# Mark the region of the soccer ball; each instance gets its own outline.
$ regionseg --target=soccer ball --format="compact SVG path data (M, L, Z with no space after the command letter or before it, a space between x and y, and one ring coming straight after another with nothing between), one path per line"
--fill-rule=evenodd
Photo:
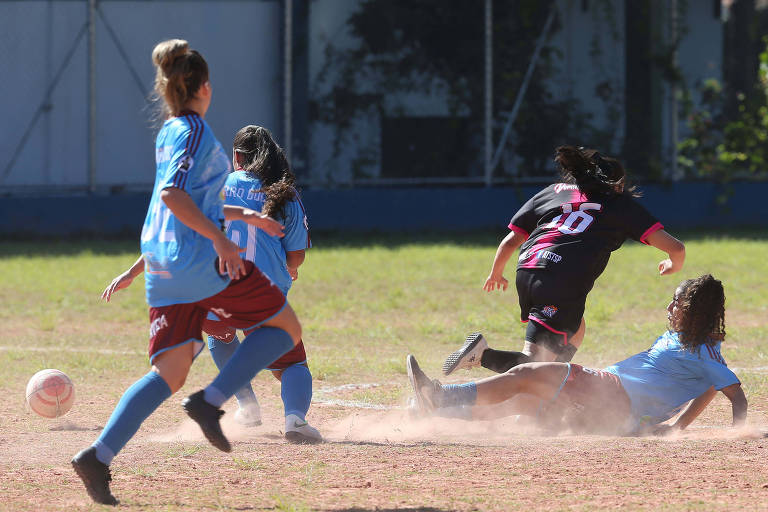
M66 414L70 409L74 401L75 396L73 383L65 373L55 369L46 369L38 372L29 380L26 389L26 402L30 409L40 416L47 418L55 418Z

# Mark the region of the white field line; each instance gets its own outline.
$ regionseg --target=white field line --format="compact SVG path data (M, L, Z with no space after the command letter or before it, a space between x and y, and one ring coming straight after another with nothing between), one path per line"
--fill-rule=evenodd
M82 353L91 353L115 355L142 355L146 356L146 351L132 351L109 349L102 349L82 347L66 347L62 346L46 347L24 346L0 346L0 351L39 352L59 352Z
M394 410L403 409L403 406L389 406L362 401L337 399L329 396L341 391L376 388L382 385L377 383L352 383L337 386L320 388L316 392L312 402L318 404L358 409L381 410ZM146 356L146 351L131 351L107 349L65 347L6 346L5 346L0 346L0 351L43 352L95 353L100 354L115 355ZM768 374L768 366L761 366L757 367L736 367L730 368L736 373L744 372L751 373Z
M4 346L0 345L0 352L5 351L32 352L59 352L82 353L91 353L121 355L146 355L146 351L134 350L136 351L109 349L102 349L82 347L60 346L47 347L29 346ZM320 393L333 393L339 391L372 388L381 385L375 383L349 384L326 388L319 390ZM729 367L734 372L768 373L768 366L759 366L755 367Z
M402 409L402 407L396 406L389 406L367 402L354 400L345 400L333 398L327 396L342 391L346 391L350 390L375 388L381 385L377 383L353 383L338 386L321 388L317 390L312 400L313 404L318 404L360 409L381 410L389 410Z

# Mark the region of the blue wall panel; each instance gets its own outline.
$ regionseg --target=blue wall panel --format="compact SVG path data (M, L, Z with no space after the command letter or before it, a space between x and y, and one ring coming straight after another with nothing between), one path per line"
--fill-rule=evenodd
M539 187L504 188L382 188L331 190L306 190L303 195L311 228L317 230L391 231L437 230L446 231L485 228L504 230L512 215ZM139 236L149 199L144 193L109 196L51 197L5 197L0 202L0 235L63 236L82 233ZM679 183L671 186L653 185L643 187L644 196L639 200L670 229L744 227L768 227L768 183L736 183L727 186L709 183Z

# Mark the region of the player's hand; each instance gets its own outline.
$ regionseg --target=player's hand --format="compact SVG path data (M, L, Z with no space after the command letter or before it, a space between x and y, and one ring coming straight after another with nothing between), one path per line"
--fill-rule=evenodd
M245 266L240 254L246 249L240 247L229 239L222 233L213 243L216 252L219 258L219 274L227 273L231 279L236 279L245 274Z
M298 268L294 267L287 267L288 272L292 280L292 281L296 281L298 278Z
M666 259L661 261L658 265L659 275L668 275L676 272L680 269L675 267L675 266L671 260L672 259Z
M109 302L111 298L112 294L119 290L126 288L131 284L134 278L130 275L130 271L126 271L113 279L112 281L103 292L101 296L101 299L107 302Z
M492 273L486 280L483 289L488 292L495 290L495 289L505 291L508 287L508 280L502 276L495 277Z
M251 209L243 209L242 220L261 229L271 236L284 237L284 226L277 221L261 213Z

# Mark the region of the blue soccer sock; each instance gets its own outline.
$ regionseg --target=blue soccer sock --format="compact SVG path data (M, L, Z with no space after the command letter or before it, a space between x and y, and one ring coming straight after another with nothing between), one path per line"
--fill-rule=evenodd
M211 336L208 337L208 347L212 357L218 369L221 370L226 364L236 351L240 344L239 338L235 335L231 342L226 343ZM256 401L256 397L250 382L249 382L235 393L235 397L240 407L247 403Z
M126 390L117 405L98 439L93 445L96 449L96 458L108 466L112 459L136 433L145 419L151 415L172 393L168 385L162 377L154 371L150 371Z
M294 346L291 336L283 329L272 327L262 327L254 331L246 337L212 383L204 391L204 399L213 406L220 407L230 397L253 378L260 371L279 358Z
M284 404L285 416L293 414L304 420L311 403L312 393L312 377L308 367L303 364L295 364L283 370L281 378L281 397Z
M477 393L477 388L474 382L463 384L459 384L443 385L439 400L439 406L443 408L466 406L471 406L476 403Z

